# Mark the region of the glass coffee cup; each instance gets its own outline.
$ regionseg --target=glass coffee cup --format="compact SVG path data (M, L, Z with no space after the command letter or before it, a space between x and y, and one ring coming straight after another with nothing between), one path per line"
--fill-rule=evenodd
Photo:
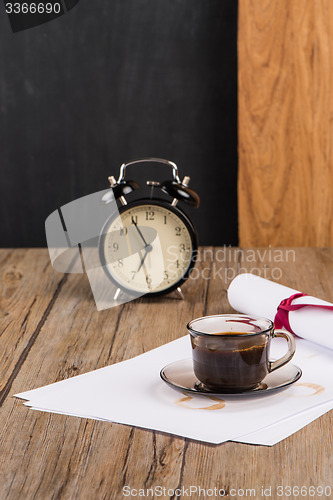
M293 335L283 330L275 330L273 322L268 319L240 314L223 314L203 317L190 321L187 326L191 339L193 363L193 369L196 376L206 389L211 391L238 392L254 389L260 384L267 374L281 367L290 361L294 355L296 346ZM286 354L278 360L273 361L269 360L270 342L274 337L281 337L287 340L288 350Z

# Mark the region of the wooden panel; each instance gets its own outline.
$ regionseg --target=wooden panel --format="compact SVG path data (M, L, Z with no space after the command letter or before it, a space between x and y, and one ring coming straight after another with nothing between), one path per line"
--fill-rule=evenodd
M37 308L32 306L26 333L32 333L42 311L48 313L33 344L28 346L26 358L20 365L9 394L5 397L0 417L0 499L104 499L121 499L123 484L134 488L152 488L159 486L172 489L179 488L189 489L192 484L208 488L256 488L258 498L262 486L274 488L278 485L330 485L332 477L332 411L272 448L233 443L225 443L215 446L128 426L33 411L11 396L16 393L89 371L139 354L183 335L188 320L198 315L231 312L226 296L226 289L240 262L246 267L236 249L211 251L207 248L204 261L199 264L198 280L189 280L184 287L185 301L176 300L174 295L159 298L155 301L143 298L116 308L98 312L95 307L87 278L83 275L69 275L60 290L56 279L52 286L41 279L39 289L35 283L35 273L24 274L20 294L26 295L28 306L31 288L40 296L53 297L52 303L46 301ZM333 249L296 249L295 261L280 262L283 283L333 302L333 283L329 278L333 272ZM33 267L45 258L45 250L30 250L25 257L22 251L15 251L8 262L2 261L4 273L11 269L14 262L25 262L24 269L28 269L29 258ZM256 252L256 259L249 264L264 276L273 264L268 253ZM13 328L11 343L14 347L21 336L20 329ZM13 315L20 319L21 309L12 310ZM4 287L2 294L8 293Z
M241 246L280 245L333 246L333 164L332 160L333 150L333 2L329 0L292 1L288 0L239 0L238 54L239 62L238 90L239 100L239 178L238 182L239 208L239 233Z

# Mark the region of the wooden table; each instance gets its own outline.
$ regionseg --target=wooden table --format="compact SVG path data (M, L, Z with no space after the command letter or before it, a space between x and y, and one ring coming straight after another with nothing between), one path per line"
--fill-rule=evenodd
M332 485L332 435L333 413L328 413L290 437L273 447L254 446L230 442L219 445L209 445L160 433L127 426L29 410L13 394L52 383L135 356L184 335L186 322L194 317L232 311L227 301L226 290L230 279L239 269L256 272L269 278L273 272L275 279L287 285L333 302L333 249L295 249L295 254L281 250L284 262L278 262L264 249L255 250L249 263L249 253L235 249L217 249L205 248L197 265L197 279L190 280L182 287L186 300L178 300L176 295L150 300L144 298L100 313L96 309L86 275L63 275L52 270L46 249L0 250L1 292L0 403L1 407L0 446L0 498L19 499L122 499L124 485L134 489L164 487L169 490L196 485L205 488L222 488L235 498L234 490L256 488L256 498L260 497L261 487L293 486ZM161 498L172 498L172 492ZM272 499L279 498L272 492Z

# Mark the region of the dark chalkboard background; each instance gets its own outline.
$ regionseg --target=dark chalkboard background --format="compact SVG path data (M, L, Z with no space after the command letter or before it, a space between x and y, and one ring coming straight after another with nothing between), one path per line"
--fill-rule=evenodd
M108 174L117 176L122 162L141 157L154 156L170 159L178 164L181 176L190 175L192 188L201 195L201 208L189 211L196 224L201 244L220 245L237 243L237 62L236 44L237 24L237 0L81 0L74 9L53 21L25 31L13 34L3 4L0 9L0 202L1 227L0 246L45 246L44 222L47 216L58 207L81 196L106 188ZM171 168L157 166L144 168L139 166L128 168L129 178L134 178L143 184L146 178L171 179Z

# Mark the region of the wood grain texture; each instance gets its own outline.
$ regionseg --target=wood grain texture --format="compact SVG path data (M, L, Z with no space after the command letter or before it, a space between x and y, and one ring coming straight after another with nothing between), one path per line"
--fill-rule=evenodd
M45 258L45 250L13 251L7 262L2 258L4 274L16 262L26 262L20 268L22 275L20 293L30 307L29 292L33 287L36 296L44 298L43 306L31 310L27 333L31 335L42 311L49 312L12 381L10 392L4 399L0 417L0 499L113 499L123 498L122 489L125 484L138 489L159 486L173 489L197 485L208 488L261 488L261 486L331 484L333 411L327 414L272 448L234 443L225 443L216 446L129 426L32 411L11 396L16 393L51 383L138 355L183 335L187 321L198 315L231 312L226 293L230 280L241 269L270 277L278 266L280 282L333 302L333 285L329 277L333 272L333 249L300 248L277 264L266 248L256 250L254 260L248 258L250 250L207 248L201 250L202 261L198 263L198 279L189 281L182 287L187 300L178 300L174 294L154 300L143 298L116 308L97 312L86 275L69 275L54 300L50 302L63 276L54 272L52 285L41 280L32 287L35 277L29 270L29 259L32 267ZM12 347L13 352L20 351L20 329L13 329L11 338L6 338L3 348ZM20 308L11 309L13 315L19 317L25 305L23 299ZM0 253L0 259L8 253Z
M18 372L46 320L51 308L68 276L55 274L50 263L49 255L47 250L39 251L37 260L34 251L24 250L11 250L0 250L0 336L1 340L0 359L0 406L8 393L13 379Z
M239 213L239 242L241 246L333 246L333 241L333 119L333 3L329 0L303 0L299 1L279 0L240 0L238 37L239 159L238 199Z

